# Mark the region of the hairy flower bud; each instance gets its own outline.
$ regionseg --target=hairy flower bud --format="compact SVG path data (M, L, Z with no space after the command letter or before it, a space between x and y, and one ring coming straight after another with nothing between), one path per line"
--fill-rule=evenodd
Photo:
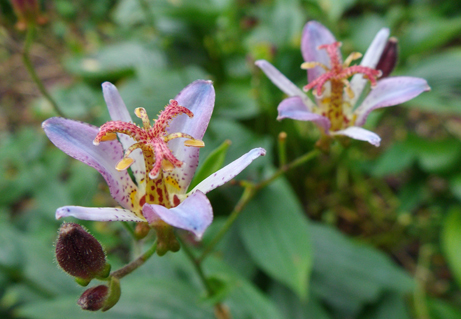
M28 24L39 24L41 25L46 23L47 19L43 16L41 14L38 0L10 0L14 11L18 19L16 26L19 30L25 30Z
M107 297L109 289L106 285L100 285L86 290L81 296L77 302L78 305L84 310L95 311L99 310L103 307Z
M381 78L384 78L390 75L390 74L394 69L397 63L398 55L398 40L394 37L390 37L383 51L379 61L376 67L377 70L381 70L382 72Z
M73 223L63 223L60 229L56 245L56 259L63 270L76 278L77 283L86 286L94 277L105 278L109 275L110 269L110 265L106 263L105 253L100 243L80 225Z

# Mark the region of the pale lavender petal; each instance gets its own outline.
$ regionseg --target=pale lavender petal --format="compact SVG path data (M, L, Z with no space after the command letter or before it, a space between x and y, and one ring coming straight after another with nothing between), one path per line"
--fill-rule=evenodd
M377 34L369 47L363 57L361 61L360 65L372 68L374 69L379 61L383 51L386 45L389 34L389 29L383 27ZM350 100L350 105L354 106L361 94L368 80L364 78L362 74L355 74L350 81L352 89L354 93L354 97Z
M182 114L173 119L167 131L169 133L180 132L189 134L196 139L202 139L207 127L213 111L215 99L215 92L211 81L197 80L192 83L182 90L175 98L181 106L188 108L194 114L194 118L190 118L186 115ZM169 147L177 158L183 162L182 166L166 173L167 176L170 176L179 182L180 189L179 193L185 193L192 179L198 164L199 154L199 148L195 147L188 147L184 146L184 139L175 139L169 142Z
M174 227L187 230L193 233L199 240L207 228L211 223L213 219L213 213L211 205L205 194L200 191L197 191L184 200L181 204L176 207L169 209L163 206L154 204L145 204L143 207L143 213L149 223L154 223L159 219Z
M330 44L336 42L336 39L328 29L320 23L316 21L310 21L304 26L301 42L301 51L305 62L320 62L330 68L330 59L328 55L325 50L319 50L318 47L324 44ZM322 68L317 66L317 67L308 70L308 84L325 72Z
M133 206L130 199L130 194L137 190L135 185L126 171L118 171L114 168L122 158L123 154L122 146L118 140L102 142L97 146L93 145L93 141L98 132L98 128L85 123L62 118L54 117L43 122L42 126L46 134L53 144L70 156L96 169L105 179L109 187L112 196L121 206L131 210Z
M357 115L356 125L360 126L364 125L369 114L373 110L379 108L391 106L403 103L417 96L425 91L429 91L430 89L425 79L413 77L390 77L379 81L376 87L372 89L361 105L357 108L355 112Z
M315 104L310 100L306 94L287 78L277 69L270 63L265 60L259 60L254 63L266 74L266 75L278 88L291 97L296 96L302 99L307 109L312 110Z
M328 134L329 129L331 124L328 118L318 114L310 112L306 107L303 102L299 97L293 97L282 100L278 107L278 114L277 121L285 118L289 118L297 120L306 121L310 121L314 122Z
M257 158L266 154L265 149L261 148L255 148L250 151L231 163L216 172L208 177L196 186L190 193L193 193L197 191L200 191L206 194L210 191L226 183L230 180L236 176L255 160Z
M111 82L104 82L102 85L104 98L107 105L110 116L113 121L133 122L131 117L116 87ZM131 165L131 169L136 180L140 194L145 194L145 165L143 156L141 150L136 150L130 154L130 157L134 159L134 163ZM136 142L130 137L125 134L118 133L117 135L125 151Z
M331 132L331 135L344 135L354 139L359 140L366 141L373 145L377 147L380 145L381 138L376 134L373 132L367 130L360 127L354 126L352 126L342 130L334 132Z
M102 221L127 221L143 222L147 221L142 217L138 217L136 214L129 210L120 208L101 208L73 206L65 206L57 209L56 214L56 219L60 219L64 217L72 217L83 220Z

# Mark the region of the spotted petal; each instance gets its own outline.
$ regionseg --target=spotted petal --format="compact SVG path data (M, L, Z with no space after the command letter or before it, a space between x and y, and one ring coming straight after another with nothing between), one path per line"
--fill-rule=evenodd
M359 140L366 141L373 145L377 147L380 145L381 138L376 134L373 132L367 130L360 127L354 126L352 126L342 130L330 133L333 135L344 135L354 139Z
M250 151L239 158L218 171L211 175L196 186L191 192L192 193L199 191L205 193L205 194L214 189L226 183L230 180L236 176L255 160L257 158L266 154L266 151L262 148L255 148Z
M308 98L306 94L287 78L276 68L272 64L265 60L259 60L255 62L255 63L278 88L291 97L297 96L297 97L301 98L305 105L308 110L312 110L315 104Z
M143 218L139 217L131 211L126 209L118 208L94 208L75 206L65 206L57 209L56 214L56 219L60 219L64 217L72 217L83 220L102 221L127 221L143 222L147 221Z
M176 96L175 100L181 105L189 109L195 116L191 118L184 114L178 116L172 120L167 130L168 133L182 132L190 135L196 139L202 139L208 125L214 107L215 97L215 92L211 81L197 80L185 88ZM198 164L199 154L199 149L195 147L188 147L184 146L184 139L175 139L169 142L169 147L177 159L184 163L180 168L174 168L172 171L165 174L178 181L180 189L179 193L185 193L192 179Z
M425 91L429 91L430 88L425 80L421 78L411 77L391 77L378 81L377 85L368 95L359 108L357 108L355 112L357 115L356 125L360 126L364 125L369 114L374 109L396 105L412 99Z
M143 213L149 223L155 223L156 220L160 219L172 226L190 231L199 239L200 239L207 228L211 223L213 219L213 214L211 205L205 194L200 191L197 191L184 200L181 204L176 207L169 209L163 206L154 204L145 204L143 207Z
M363 66L369 67L374 69L379 61L381 57L383 51L386 45L389 34L389 29L383 28L378 32L362 59L360 65ZM354 97L350 100L350 105L354 106L361 94L368 80L364 78L362 74L355 74L351 80L351 87L354 93Z
M133 122L131 117L116 87L109 82L104 82L102 85L104 98L107 105L110 116L113 122L114 121ZM137 183L140 195L145 193L145 165L143 156L141 150L136 150L129 155L135 162L130 166ZM123 146L124 150L126 150L136 142L129 136L125 134L117 134L118 137Z
M328 29L320 23L316 21L310 21L304 26L301 42L301 51L305 62L319 62L330 68L330 59L326 51L317 49L320 45L336 43L336 39ZM321 67L318 66L312 69L309 69L308 74L308 83L313 81L325 72Z
M331 125L330 120L326 117L309 111L306 107L302 100L298 97L292 97L283 100L278 107L278 112L279 114L277 118L279 120L287 118L304 121L311 121L315 123L324 130L327 134Z
M98 146L93 145L93 141L98 132L98 128L94 126L84 123L67 119L54 117L43 122L42 126L46 134L53 144L70 156L96 169L105 179L109 187L112 197L122 206L127 209L132 209L133 205L130 199L130 194L136 191L136 187L129 175L126 171L116 171L115 166L123 158L123 150L121 144L116 140L103 142Z

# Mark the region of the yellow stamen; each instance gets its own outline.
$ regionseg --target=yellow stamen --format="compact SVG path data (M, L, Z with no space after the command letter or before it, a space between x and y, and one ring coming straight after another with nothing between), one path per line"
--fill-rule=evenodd
M352 62L353 61L358 59L362 57L362 54L358 52L352 52L346 59L344 63L344 67L348 67Z
M163 159L162 162L162 167L163 171L172 171L174 169L174 165L169 161L165 159Z
M311 69L317 66L321 67L322 68L327 71L331 70L326 66L323 64L319 62L305 62L301 64L301 69Z
M144 108L140 107L135 109L135 114L138 118L142 119L143 125L146 130L149 130L151 126L150 127L150 122L146 111Z
M131 158L127 157L128 158L124 158L116 165L116 169L119 171L125 170L131 166L131 164L135 161Z
M108 133L104 135L101 139L101 141L106 141L115 140L117 138L117 134L115 133Z
M191 139L184 141L184 146L198 147L200 148L205 146L204 142L201 140Z

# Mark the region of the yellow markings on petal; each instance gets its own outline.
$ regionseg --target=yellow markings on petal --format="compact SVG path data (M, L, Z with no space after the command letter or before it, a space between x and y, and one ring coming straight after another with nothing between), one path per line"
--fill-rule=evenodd
M346 93L349 98L349 99L353 99L355 95L350 85L349 81L348 81L345 79L342 80L342 81L345 87L345 89Z
M201 140L191 139L184 141L184 146L198 147L200 148L205 146L205 143Z
M319 62L305 62L301 64L301 69L311 69L317 66L319 66L325 70L328 71L330 70L327 66Z
M117 138L117 134L115 133L106 133L101 139L101 141L106 141L115 140Z
M131 166L131 164L135 161L131 158L128 157L124 158L117 164L115 168L119 171L125 170Z
M163 171L172 171L174 169L174 165L169 161L165 159L163 159L162 162L162 167Z
M358 59L362 57L362 54L359 52L352 52L346 59L344 63L344 67L348 67L351 63L353 61Z
M132 190L129 196L130 198L132 209L132 210L137 216L143 218L141 219L145 219L141 212L142 211L142 207L140 206L139 201L137 197L137 192L136 190Z
M181 189L180 185L179 187L179 182L174 178L171 176L167 176L165 179L165 184L166 182L167 186L172 186L178 191L182 190Z

